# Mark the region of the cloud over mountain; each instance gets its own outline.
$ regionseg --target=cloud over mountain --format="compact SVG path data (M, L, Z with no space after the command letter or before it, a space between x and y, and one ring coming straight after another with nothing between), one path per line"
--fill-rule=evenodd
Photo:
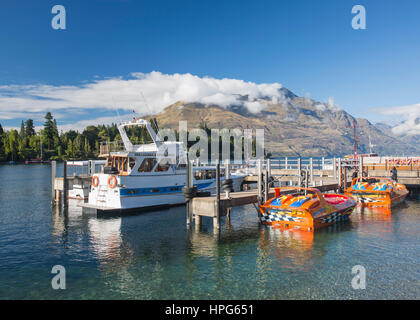
M148 114L152 112L160 112L167 106L180 100L200 102L206 105L216 104L222 107L233 105L240 105L246 107L250 112L255 113L261 111L265 105L259 99L268 97L275 102L286 99L279 83L261 84L235 79L217 79L210 77L200 77L189 74L165 74L155 71L150 73L133 73L126 79L120 77L98 80L77 86L29 85L6 85L0 86L0 116L10 118L10 114L14 112L41 112L72 108L93 109L101 108L106 109L116 109L135 110L140 114Z
M414 104L414 105L395 107L385 109L381 111L382 114L392 116L398 116L404 119L402 122L394 126L392 130L395 135L399 136L408 135L406 136L420 135L420 104Z

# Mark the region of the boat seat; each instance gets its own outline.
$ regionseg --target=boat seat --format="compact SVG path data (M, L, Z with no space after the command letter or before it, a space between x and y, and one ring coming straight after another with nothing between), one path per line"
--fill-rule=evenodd
M300 196L298 197L297 197L295 201L291 204L290 203L289 207L300 207L307 201L313 197L307 196Z
M291 195L283 195L283 196L275 198L270 204L270 205L277 206L281 206L283 204L293 196Z
M369 185L369 183L365 182L359 182L354 185L353 185L352 189L355 190L367 190L367 188Z
M372 185L372 190L377 191L386 191L392 189L392 185L391 185L388 183L375 183L373 184Z

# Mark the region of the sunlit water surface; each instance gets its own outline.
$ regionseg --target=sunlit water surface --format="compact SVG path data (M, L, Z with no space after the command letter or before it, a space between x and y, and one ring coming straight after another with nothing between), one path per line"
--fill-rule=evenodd
M254 206L233 209L230 225L223 219L219 236L213 234L210 220L203 219L203 227L200 233L186 228L184 206L132 216L104 219L82 214L79 208L70 208L67 216L50 208L50 167L46 165L2 165L0 169L0 285L0 299L405 299L420 299L420 251L420 199L410 200L390 213L383 210L359 210L354 212L350 222L330 227L315 233L282 231L259 224ZM66 269L66 290L53 290L51 286L51 267L62 264ZM355 264L366 267L366 290L352 289L352 268Z

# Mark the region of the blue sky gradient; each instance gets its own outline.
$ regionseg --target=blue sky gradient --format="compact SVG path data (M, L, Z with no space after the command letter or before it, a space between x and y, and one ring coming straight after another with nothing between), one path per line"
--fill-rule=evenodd
M352 1L348 0L296 1L258 1L156 0L152 1L108 0L36 1L6 0L0 2L0 86L21 85L82 85L100 79L129 76L133 72L148 73L155 70L165 74L182 73L219 78L232 78L259 83L280 83L297 94L322 101L334 96L334 102L353 115L368 118L374 121L384 119L375 110L389 107L408 106L420 103L420 2L413 0L396 1L390 0ZM67 29L58 31L51 28L51 8L57 4L65 5L67 15ZM365 5L367 13L367 30L353 30L351 8L357 4ZM11 126L19 124L21 117L12 118L0 119L0 123ZM97 109L96 117L108 116L110 112ZM69 123L76 119L69 114L61 120Z

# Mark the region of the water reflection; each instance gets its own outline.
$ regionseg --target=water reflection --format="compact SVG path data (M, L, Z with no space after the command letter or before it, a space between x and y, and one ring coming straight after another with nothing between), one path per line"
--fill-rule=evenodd
M77 206L77 200L70 200L68 210L63 210L58 207L53 207L51 230L53 240L63 244L69 243L69 237L73 237L70 243L71 249L78 250L78 246L85 248L84 240L89 242L88 248L92 251L97 260L107 273L130 264L133 254L128 243L122 242L121 230L122 218L120 217L109 219L102 219L95 216L84 215L81 207ZM79 241L74 241L74 236Z
M312 251L314 239L314 233L299 230L287 229L276 227L265 226L261 231L259 246L261 258L260 259L262 262L268 256L272 255L275 259L279 267L294 270L308 270L311 268L313 261Z
M382 207L373 208L363 207L357 207L352 214L352 221L365 222L390 222L392 217L392 211L390 208Z

